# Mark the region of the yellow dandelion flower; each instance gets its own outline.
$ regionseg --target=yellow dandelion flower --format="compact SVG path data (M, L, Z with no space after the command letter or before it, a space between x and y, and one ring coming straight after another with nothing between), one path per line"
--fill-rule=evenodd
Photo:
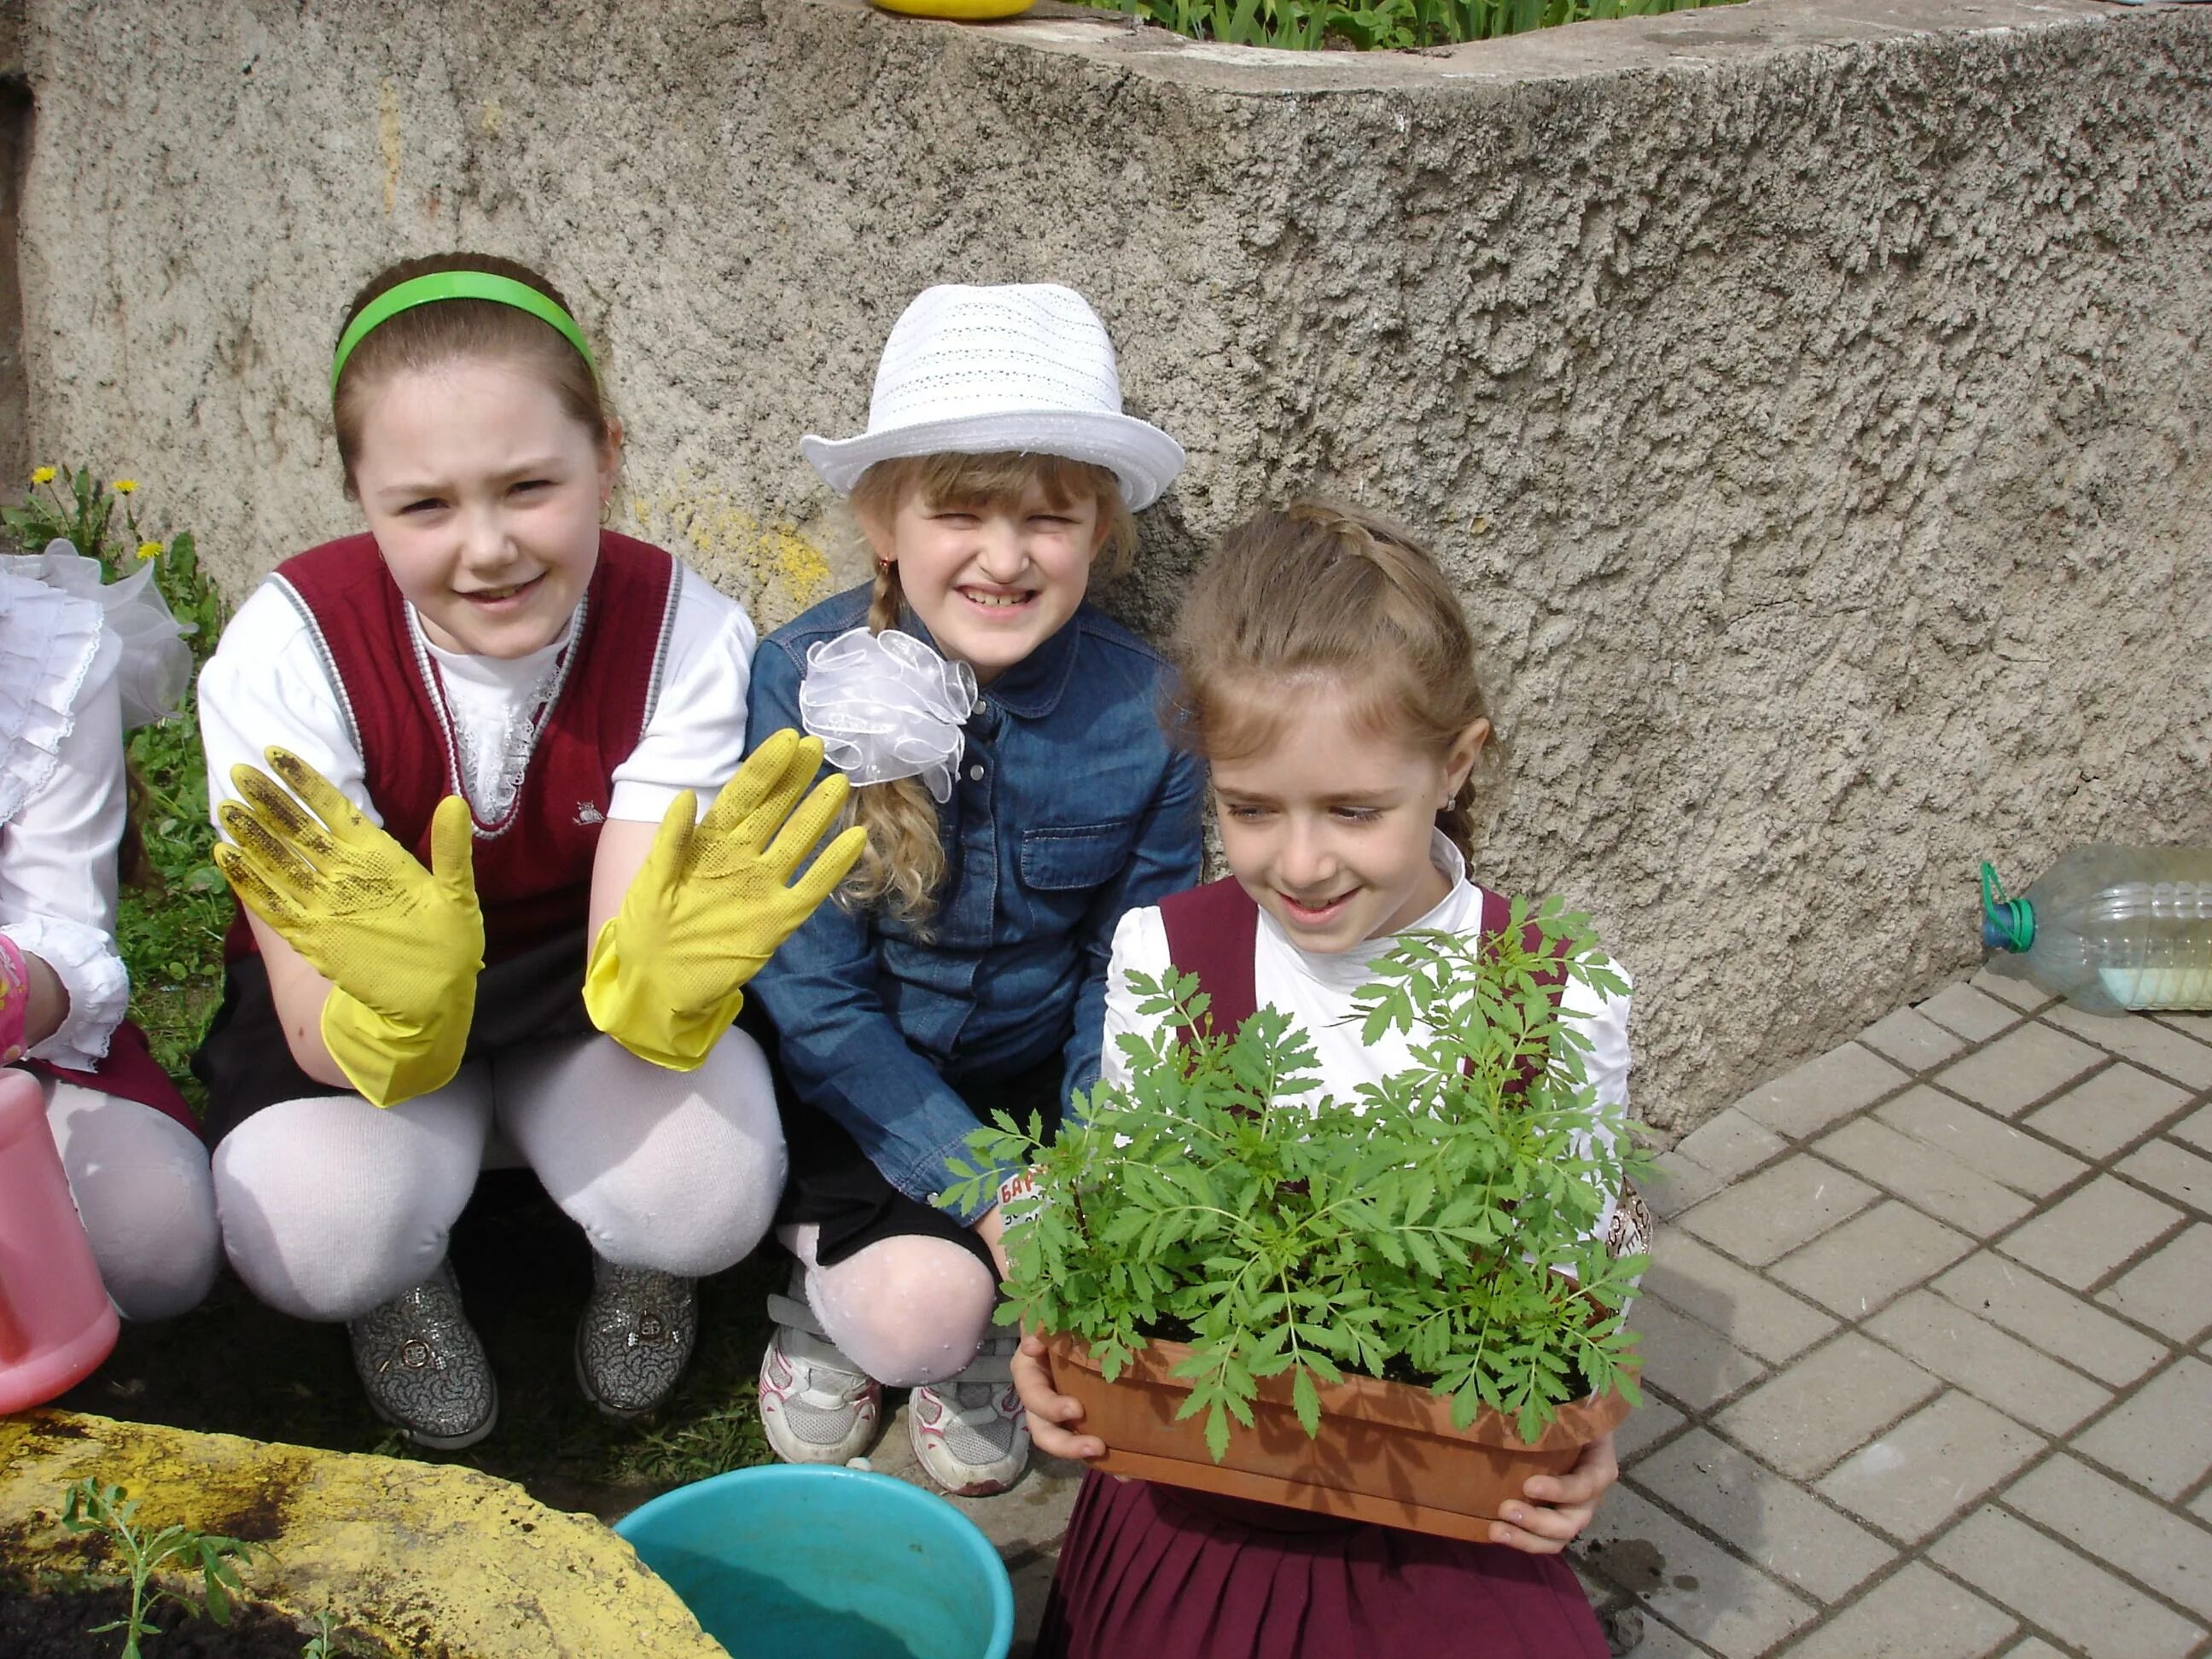
M137 557L143 561L151 560L158 556L163 550L161 544L157 541L149 540L140 544L137 550Z
M35 470L31 476L31 482L35 485L52 483L57 476L56 468L50 466L43 466Z
M133 493L137 486L134 480L125 478L115 480L112 487L118 495L127 495Z

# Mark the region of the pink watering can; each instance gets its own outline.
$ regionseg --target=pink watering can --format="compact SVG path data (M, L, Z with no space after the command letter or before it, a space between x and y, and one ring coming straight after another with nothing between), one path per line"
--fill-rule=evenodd
M40 1089L33 1076L15 1067L0 1068L0 1414L27 1409L64 1392L98 1366L117 1342L118 1317L103 1286L87 1235L76 1212L46 1117Z

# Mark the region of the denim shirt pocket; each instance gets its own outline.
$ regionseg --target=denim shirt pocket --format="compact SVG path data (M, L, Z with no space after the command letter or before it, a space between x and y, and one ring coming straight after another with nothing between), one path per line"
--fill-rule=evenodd
M1103 886L1121 872L1129 859L1137 826L1134 818L1086 824L1033 827L1022 833L1019 859L1020 875L1024 886L1038 892L1088 891Z

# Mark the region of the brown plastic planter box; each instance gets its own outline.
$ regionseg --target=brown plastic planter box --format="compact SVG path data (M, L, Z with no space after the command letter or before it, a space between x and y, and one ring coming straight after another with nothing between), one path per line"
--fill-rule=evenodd
M1081 1431L1102 1437L1109 1451L1092 1464L1102 1471L1229 1497L1274 1503L1303 1510L1473 1541L1489 1541L1489 1524L1532 1475L1566 1471L1589 1443L1623 1422L1631 1407L1620 1393L1569 1404L1534 1444L1520 1443L1504 1420L1486 1409L1465 1431L1453 1426L1450 1401L1413 1386L1348 1374L1341 1384L1318 1389L1322 1413L1319 1438L1310 1438L1296 1416L1289 1374L1261 1381L1250 1431L1233 1422L1227 1455L1217 1466L1207 1453L1200 1417L1176 1420L1190 1384L1170 1373L1192 1350L1180 1342L1150 1342L1109 1384L1083 1342L1055 1334L1047 1340L1053 1386L1084 1404Z

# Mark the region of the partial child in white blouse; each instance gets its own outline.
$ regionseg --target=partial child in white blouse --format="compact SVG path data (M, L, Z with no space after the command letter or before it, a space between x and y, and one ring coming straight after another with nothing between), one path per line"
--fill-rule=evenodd
M1409 1064L1424 1030L1364 1042L1352 998L1400 933L1419 929L1478 937L1503 922L1506 907L1471 874L1476 768L1498 754L1465 618L1433 558L1403 534L1350 507L1306 502L1256 515L1230 532L1186 598L1174 646L1173 735L1206 759L1229 879L1127 914L1112 942L1103 1080L1127 1080L1121 1037L1158 1034L1127 985L1130 973L1196 972L1218 1014L1273 1006L1313 1040L1328 1094L1339 1100ZM1536 1659L1606 1652L1586 1598L1559 1553L1588 1522L1618 1470L1610 1435L1560 1477L1538 1477L1493 1528L1493 1548L1358 1524L1275 1526L1268 1505L1215 1506L1165 1488L1090 1474L1070 1524L1039 1655L1073 1659L1118 1654L1332 1656L1369 1650L1409 1656L1469 1652ZM1588 1040L1587 1072L1602 1112L1626 1114L1629 1000L1569 979L1561 1007ZM1013 1368L1037 1447L1059 1456L1097 1457L1106 1448L1080 1429L1081 1407L1050 1388L1039 1339L1029 1335ZM1242 1585L1203 1610L1178 1602L1178 1585ZM1636 1224L1609 1193L1598 1229L1606 1237Z
M220 1262L207 1154L189 1109L125 1015L131 987L117 948L118 855L127 818L124 728L166 713L189 677L190 659L158 600L141 609L153 571L103 587L97 563L58 542L41 556L0 559L0 1056L40 1076L50 1127L109 1296L124 1316L144 1320L182 1314L204 1297Z
M787 1158L764 1058L732 1024L742 982L850 866L857 831L786 886L842 801L842 779L791 811L819 765L819 744L772 738L740 771L754 628L742 608L659 549L602 529L622 445L584 335L556 289L528 268L483 256L440 256L392 266L357 295L339 337L331 386L340 460L367 531L289 559L243 605L201 678L201 713L222 866L246 906L233 931L224 1001L201 1054L224 1245L243 1280L270 1304L302 1319L345 1322L372 1407L421 1444L467 1446L494 1426L497 1389L446 1260L448 1237L490 1150L502 1139L589 1239L595 1282L575 1334L575 1375L601 1410L626 1418L655 1408L675 1386L695 1343L695 1279L732 1266L762 1238L783 1185Z

